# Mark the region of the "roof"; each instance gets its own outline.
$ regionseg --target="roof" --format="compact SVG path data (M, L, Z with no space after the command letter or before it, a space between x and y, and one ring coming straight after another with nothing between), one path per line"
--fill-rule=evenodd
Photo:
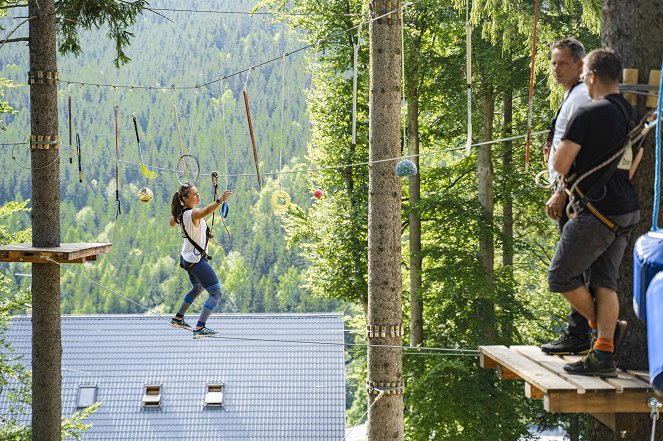
M103 406L86 421L94 426L85 433L84 440L210 440L341 440L344 434L345 389L342 317L338 314L308 314L252 315L213 315L207 323L222 337L193 340L190 331L170 328L166 319L158 316L124 315L64 316L62 320L62 387L63 415L67 416L76 411L79 386L97 385L97 399ZM6 336L28 366L31 358L31 317L15 317ZM223 407L208 407L203 404L209 383L223 383ZM150 384L161 384L161 406L156 408L144 408L142 401L146 386ZM7 402L0 396L0 414L7 409ZM187 321L195 323L197 316L187 316Z

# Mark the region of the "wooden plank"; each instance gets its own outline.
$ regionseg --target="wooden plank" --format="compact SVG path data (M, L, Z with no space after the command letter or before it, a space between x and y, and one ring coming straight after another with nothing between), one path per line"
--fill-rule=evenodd
M612 392L592 392L584 394L580 396L572 394L555 392L549 392L544 395L544 409L549 412L566 413L645 413L649 412L649 408L647 404L647 400L652 394L646 391L626 391L619 394Z
M577 387L577 393L583 394L589 392L604 391L617 392L616 387L612 384L599 377L573 375L565 372L563 368L568 361L557 356L553 356L545 354L537 347L531 346L511 346L512 350L528 358L549 370L556 375ZM577 356L573 356L574 361L582 357Z
M62 244L58 247L34 247L30 244L25 243L0 246L0 262L52 263L46 257L54 260L59 263L82 263L86 261L95 260L97 255L110 252L112 248L112 244L108 243L76 243Z
M499 365L507 369L541 391L547 393L551 391L570 392L574 392L578 389L566 381L550 372L550 371L527 358L503 346L479 346L480 352L496 362Z
M627 370L627 373L644 382L648 384L650 383L649 377L649 373L648 371L638 370Z

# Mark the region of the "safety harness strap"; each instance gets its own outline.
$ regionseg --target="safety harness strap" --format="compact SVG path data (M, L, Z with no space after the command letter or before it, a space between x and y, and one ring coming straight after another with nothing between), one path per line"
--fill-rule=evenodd
M205 248L203 248L197 243L189 236L183 223L183 214L187 211L192 209L187 207L183 212L179 219L181 227L184 237L188 239L188 240L200 254L202 258L206 260L210 260L212 256L209 256L205 250L207 247L207 241L208 243L210 233L209 228L207 228L206 235L206 239Z

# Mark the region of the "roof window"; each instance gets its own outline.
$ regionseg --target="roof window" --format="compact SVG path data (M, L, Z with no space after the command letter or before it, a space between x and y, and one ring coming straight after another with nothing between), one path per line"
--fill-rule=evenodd
M144 407L160 407L161 401L161 384L150 384L145 386L145 392L142 401Z
M80 409L86 408L92 406L97 400L97 386L93 384L87 384L83 385L80 385L78 389L77 408Z
M205 400L205 405L212 407L223 407L223 391L224 385L220 383L211 383L207 385Z

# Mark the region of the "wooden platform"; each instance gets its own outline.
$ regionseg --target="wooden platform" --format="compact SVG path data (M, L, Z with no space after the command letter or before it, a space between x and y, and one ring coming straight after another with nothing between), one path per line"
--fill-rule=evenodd
M96 261L97 255L110 252L112 247L112 243L74 243L62 244L58 247L34 247L30 244L25 243L23 244L5 245L0 247L0 262L19 262L42 263L53 263L45 257L47 257L54 260L59 263L82 263L88 261Z
M542 353L540 348L532 346L479 346L481 367L495 369L502 380L523 380L525 384L525 395L531 399L542 399L545 411L561 413L589 413L615 431L632 431L635 425L634 414L651 412L646 400L655 394L649 386L647 372L630 372L620 371L619 377L602 379L598 377L571 375L564 371L563 367L566 363L578 360L580 356L552 356Z

